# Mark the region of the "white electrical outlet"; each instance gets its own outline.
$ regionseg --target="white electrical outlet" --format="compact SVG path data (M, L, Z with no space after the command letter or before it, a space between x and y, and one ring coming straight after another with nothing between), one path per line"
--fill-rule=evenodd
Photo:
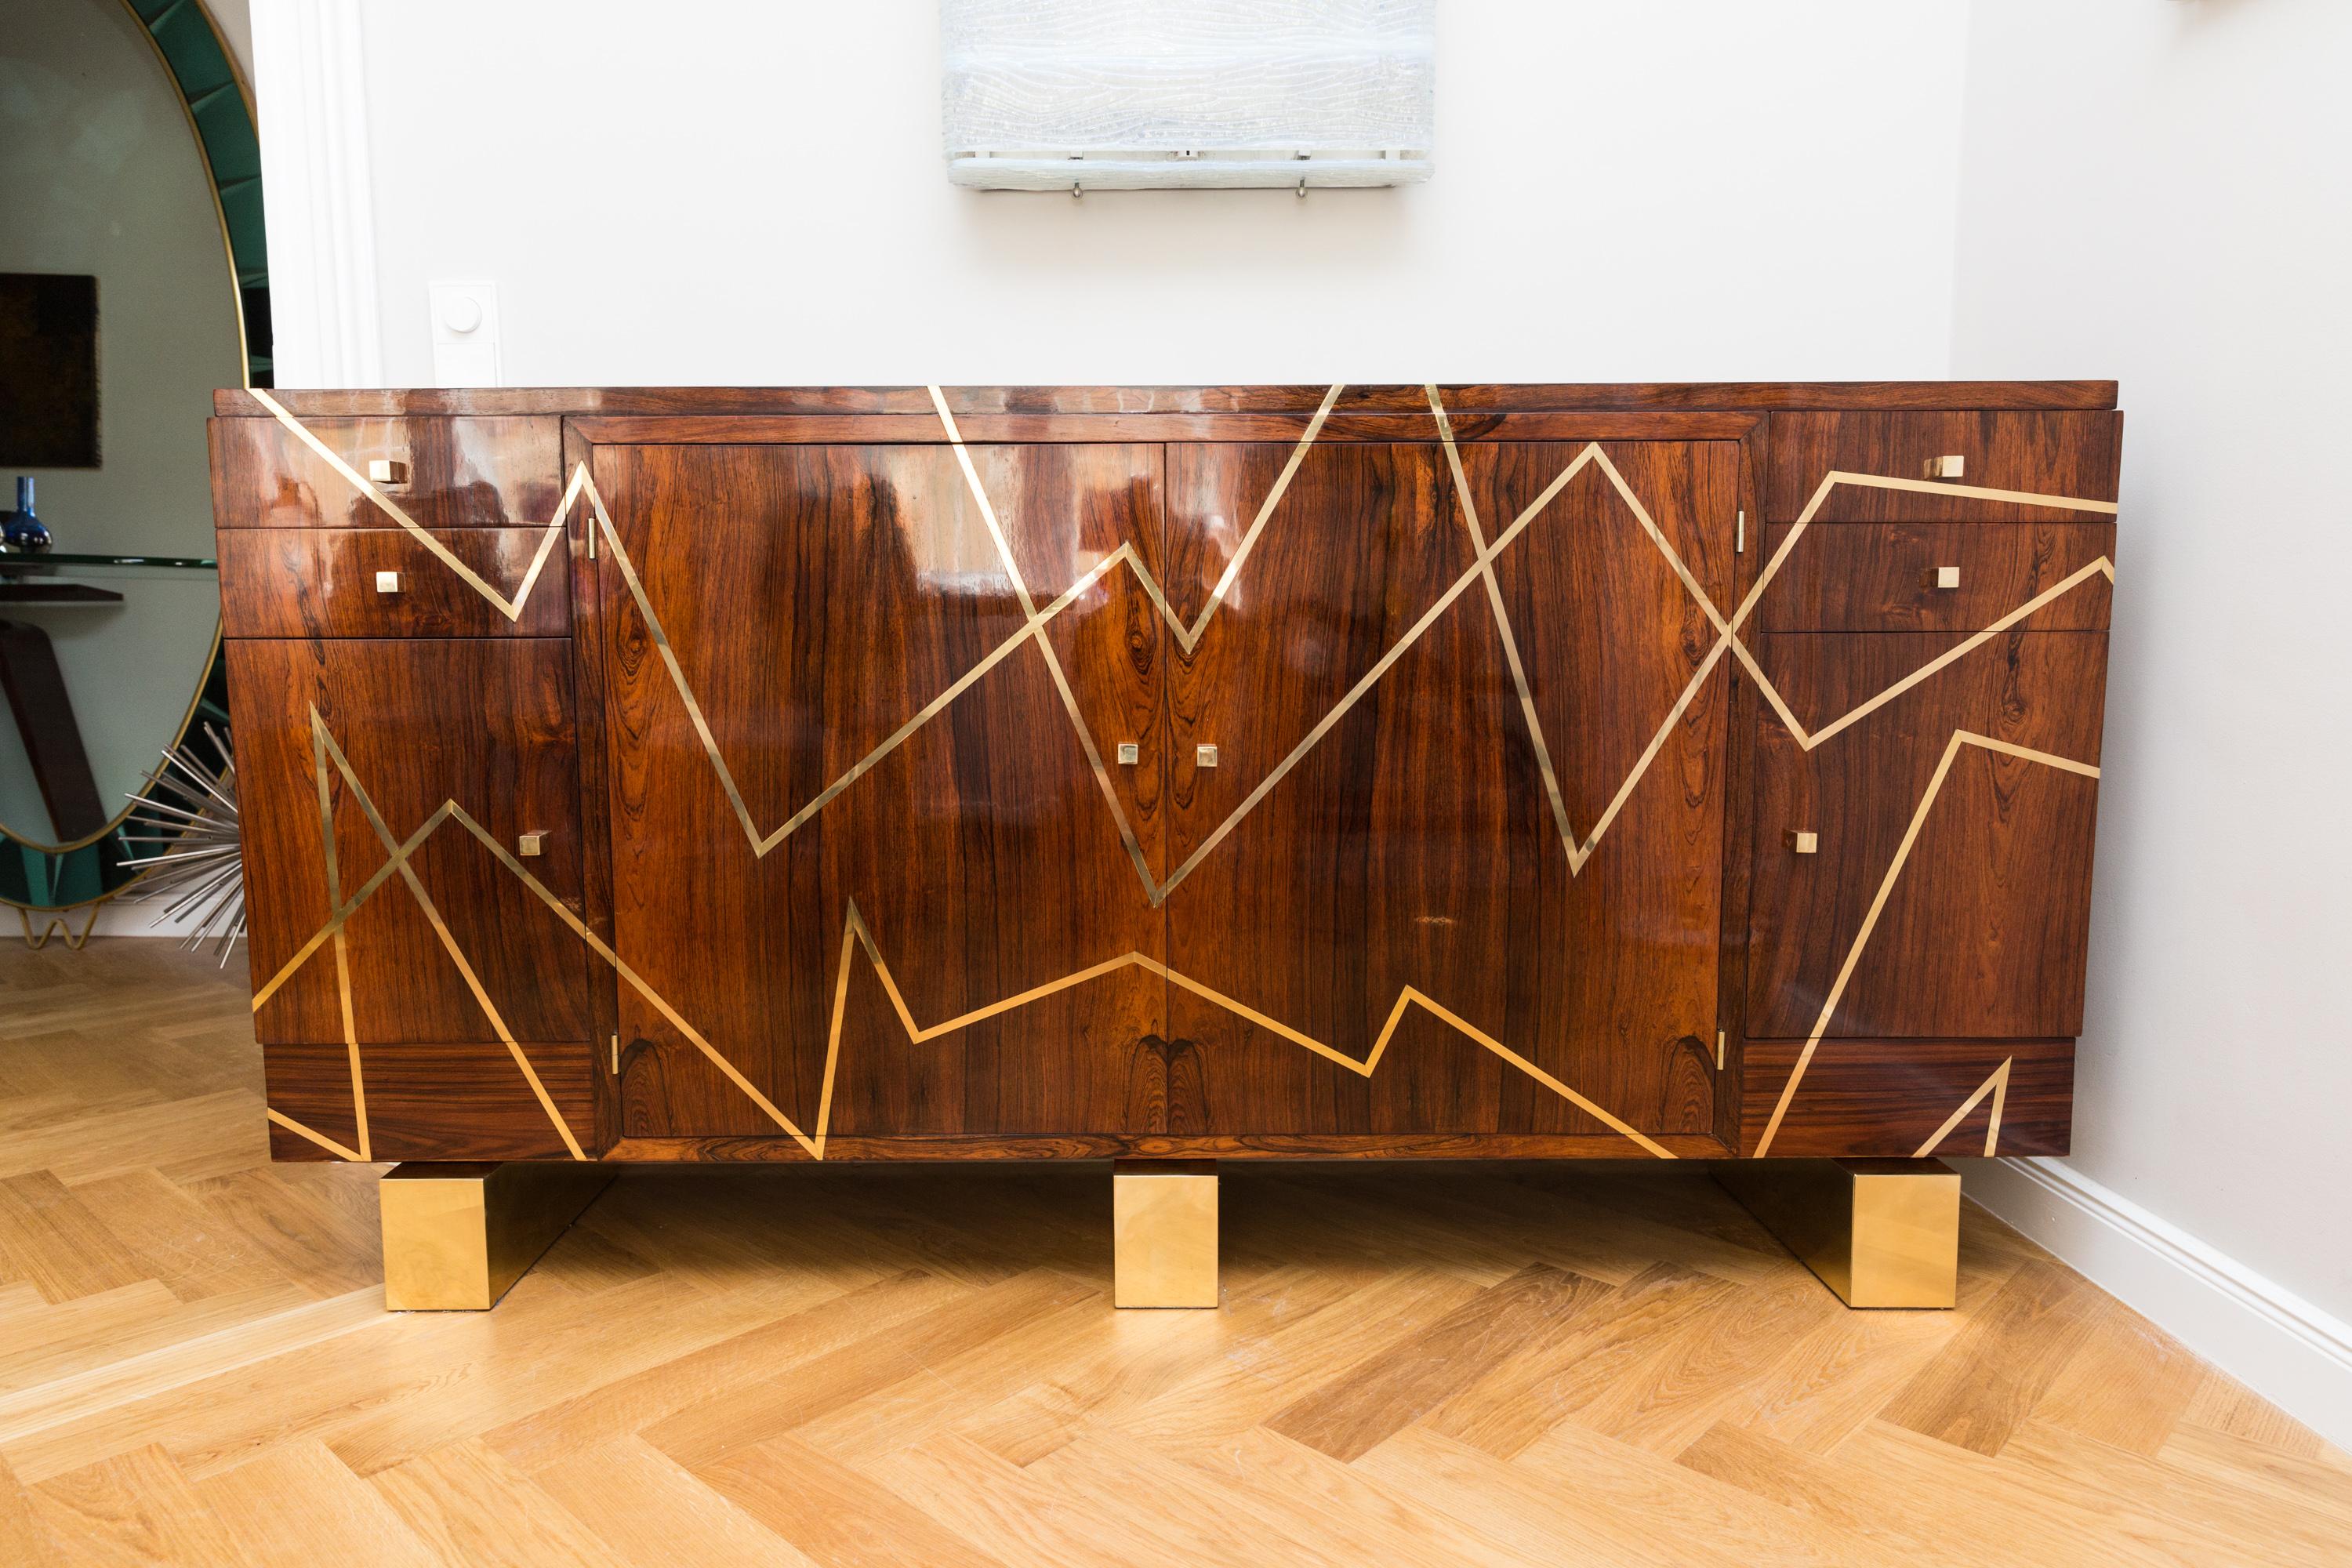
M500 383L497 285L490 281L459 282L430 282L428 289L435 377L436 384L446 387L498 386Z

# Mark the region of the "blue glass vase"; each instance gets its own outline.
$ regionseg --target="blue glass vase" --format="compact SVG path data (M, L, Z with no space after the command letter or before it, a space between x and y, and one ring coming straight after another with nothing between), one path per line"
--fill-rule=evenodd
M53 542L49 531L35 513L35 479L30 476L19 476L16 481L16 505L14 510L0 514L0 546L14 553L36 553L49 551Z

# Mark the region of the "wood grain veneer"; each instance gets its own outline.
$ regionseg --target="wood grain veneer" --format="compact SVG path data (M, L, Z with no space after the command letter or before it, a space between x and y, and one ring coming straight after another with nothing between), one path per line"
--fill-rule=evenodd
M562 556L552 556L517 618L510 619L446 568L414 537L398 528L289 529L223 530L218 540L224 636L231 637L568 637L571 612ZM455 529L431 531L435 538L477 574L510 595L523 582L542 541L541 529ZM395 573L398 586L388 592L377 586L383 572Z
M1772 1153L1910 1154L2006 1062L2003 1151L2063 1148L2080 1016L2115 522L2118 430L2111 382L1402 387L526 389L301 393L216 398L215 494L273 1108L325 1140L278 1128L282 1156L318 1158L358 1135L351 1071L401 1049L373 1136L396 1158L548 1157L569 1130L591 1157L697 1160L1268 1156L1689 1156L1754 1152L1777 1114ZM457 803L410 860L474 980L395 875L331 933L317 780L327 740L331 830L346 893L387 863L353 781L399 839ZM515 593L568 482L583 488L539 584L510 619L301 438L297 425L358 470L378 456L407 466L381 493L499 593ZM1736 631L1730 621L1832 469L1906 481L1835 487ZM1917 483L1927 458L1961 456L1964 487L2048 494L2049 503L1943 492ZM1946 1142L1981 1138L1988 1100Z

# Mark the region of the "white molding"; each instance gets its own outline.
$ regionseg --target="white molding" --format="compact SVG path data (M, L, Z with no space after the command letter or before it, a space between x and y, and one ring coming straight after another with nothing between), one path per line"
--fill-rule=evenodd
M2207 1359L2339 1446L2352 1447L2352 1325L2056 1159L2012 1158L1969 1163L1965 1179L1969 1195Z
M374 386L383 384L383 362L360 0L254 0L251 9L256 94L264 185L276 384L294 387Z

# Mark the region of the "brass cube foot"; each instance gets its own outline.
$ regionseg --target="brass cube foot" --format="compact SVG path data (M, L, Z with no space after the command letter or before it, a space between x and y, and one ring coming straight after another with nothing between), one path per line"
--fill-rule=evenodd
M1934 1159L1794 1159L1746 1161L1716 1167L1717 1180L1852 1308L1952 1308L1956 1301L1960 1177L1951 1168Z
M1118 1308L1216 1308L1219 1304L1218 1245L1218 1182L1213 1160L1120 1160L1114 1162L1114 1305Z
M492 1307L616 1175L615 1166L574 1163L400 1163L380 1181L379 1196L387 1309L397 1310L484 1310Z

